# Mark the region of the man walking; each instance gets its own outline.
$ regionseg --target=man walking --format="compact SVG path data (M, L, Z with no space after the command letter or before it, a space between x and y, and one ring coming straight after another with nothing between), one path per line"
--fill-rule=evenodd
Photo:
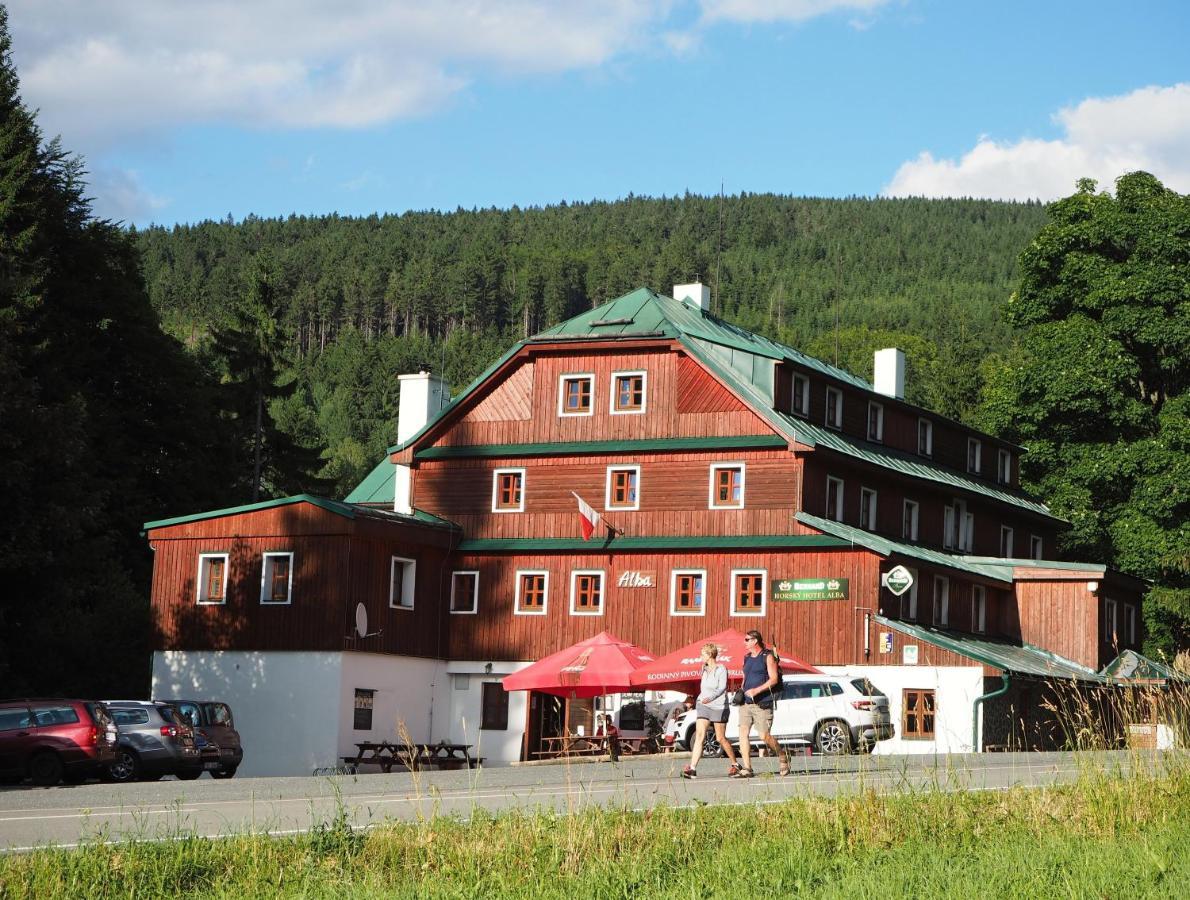
M750 762L750 736L753 726L761 739L779 758L779 772L782 777L789 774L789 758L771 733L773 717L774 689L779 683L778 666L775 654L765 646L761 633L756 630L749 630L745 637L746 652L743 663L744 676L743 680L744 702L739 711L739 733L741 768L735 777L748 778L754 775Z

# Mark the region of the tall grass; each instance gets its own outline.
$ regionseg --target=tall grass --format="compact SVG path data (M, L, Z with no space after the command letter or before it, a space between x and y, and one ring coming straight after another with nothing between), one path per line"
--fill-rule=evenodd
M189 894L207 897L575 897L864 896L1028 897L1181 896L1190 881L1190 768L1180 755L1167 755L1159 773L1126 777L1090 771L1073 784L1052 788L970 793L931 790L915 794L868 794L830 799L799 799L767 805L660 808L645 812L593 809L572 814L514 813L495 817L479 814L469 822L439 818L354 832L343 813L302 836L278 838L253 833L215 840L179 834L169 842L92 843L74 851L50 849L0 858L0 898L134 898Z

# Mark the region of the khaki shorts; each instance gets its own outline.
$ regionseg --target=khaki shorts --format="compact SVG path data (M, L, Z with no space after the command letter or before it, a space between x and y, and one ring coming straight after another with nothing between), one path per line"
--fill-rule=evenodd
M739 734L741 739L750 732L754 726L758 736L763 738L769 734L773 719L773 709L762 707L754 703L746 703L739 707Z

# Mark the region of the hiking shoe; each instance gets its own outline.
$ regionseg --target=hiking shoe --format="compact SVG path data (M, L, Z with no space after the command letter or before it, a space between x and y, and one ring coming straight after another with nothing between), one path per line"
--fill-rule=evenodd
M693 779L697 778L697 770L687 765L683 769L681 773L681 777L687 779Z
M737 777L740 771L740 765L733 763L729 768L727 773L727 777Z
M750 778L754 777L754 773L751 768L746 768L740 767L737 772L733 777L741 779Z

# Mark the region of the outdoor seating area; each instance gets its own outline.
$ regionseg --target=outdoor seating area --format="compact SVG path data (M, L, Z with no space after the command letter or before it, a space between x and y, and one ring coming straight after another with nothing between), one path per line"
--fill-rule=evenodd
M543 759L591 756L608 756L614 759L621 755L644 755L658 752L657 738L650 736L639 736L625 737L613 735L608 736L565 735L541 737L542 748L532 754L535 758Z
M381 741L377 742L356 742L357 755L341 757L348 773L354 774L363 766L378 766L385 773L391 773L395 768L399 771L416 771L424 769L450 769L477 768L484 760L480 757L473 757L470 752L472 745L442 742L430 744L413 744L398 742Z

